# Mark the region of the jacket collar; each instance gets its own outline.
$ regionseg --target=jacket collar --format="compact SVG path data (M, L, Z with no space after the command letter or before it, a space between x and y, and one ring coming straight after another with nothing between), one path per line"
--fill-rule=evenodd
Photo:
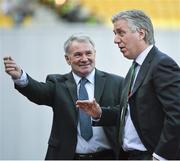
M138 88L139 88L148 72L148 71L150 68L151 61L152 61L154 57L157 52L158 49L154 46L153 47L149 52L142 64L140 68L139 72L136 79L132 93L132 95L135 93Z

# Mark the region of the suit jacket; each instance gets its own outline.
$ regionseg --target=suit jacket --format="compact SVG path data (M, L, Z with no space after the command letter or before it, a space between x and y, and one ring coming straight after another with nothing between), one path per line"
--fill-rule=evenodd
M29 76L28 77L29 82L27 86L23 88L16 86L14 87L31 101L37 104L51 106L53 111L53 123L51 133L48 144L49 144L48 149L46 156L46 159L54 160L57 159L66 159L73 160L77 143L77 132L78 116L77 109L75 105L77 98L77 87L74 79L72 73L67 74L63 75L55 74L57 75L51 75L47 76L46 83L42 83L37 81L33 79ZM109 106L109 105L113 106L119 103L121 92L123 78L118 76L100 71L96 69L95 74L95 91L94 96L97 102L102 106ZM114 150L117 149L117 142L116 137L115 127L104 127L104 130L111 145Z
M130 109L130 113L132 121L139 136L142 142L148 151L152 153L154 152L158 155L166 159L180 159L180 149L179 151L180 143L180 69L176 63L170 57L165 54L161 52L155 47L153 47L145 59L143 63L137 76L131 97L129 99ZM113 110L111 109L104 109L101 120L99 124L108 125L113 125L117 120L117 118L121 115L117 115L117 110ZM124 84L124 88L122 92L122 97L124 91L127 90L127 85L126 83L129 76L129 72L125 79ZM122 100L120 105L122 108ZM119 128L119 120L117 125Z

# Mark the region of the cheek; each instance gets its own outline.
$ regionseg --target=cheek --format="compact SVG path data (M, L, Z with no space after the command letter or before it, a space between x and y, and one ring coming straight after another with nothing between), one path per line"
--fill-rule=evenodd
M137 37L130 37L126 39L126 41L127 45L131 48L133 48L137 45L136 44L139 40L138 41Z
M91 59L91 62L92 66L95 66L95 58Z
M74 59L71 59L71 64L74 64L75 65L79 63L80 59L76 58L72 58Z
M96 56L94 55L91 59L91 61L95 62L95 60Z

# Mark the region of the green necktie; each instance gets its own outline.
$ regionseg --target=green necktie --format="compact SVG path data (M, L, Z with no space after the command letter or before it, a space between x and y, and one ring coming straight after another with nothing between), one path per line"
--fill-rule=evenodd
M131 89L134 81L135 75L135 70L138 64L134 61L132 65L129 70L127 77L127 85L125 90L122 96L122 100L121 98L122 104L122 108L120 117L120 121L119 136L119 140L121 146L122 144L124 129L125 121L125 117L127 110L128 104L128 100L131 93Z

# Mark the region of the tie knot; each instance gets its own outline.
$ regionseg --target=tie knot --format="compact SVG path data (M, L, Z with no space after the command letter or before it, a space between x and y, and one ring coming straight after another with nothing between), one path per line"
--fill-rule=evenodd
M85 85L88 81L84 76L82 79L81 77L80 83L81 85Z

